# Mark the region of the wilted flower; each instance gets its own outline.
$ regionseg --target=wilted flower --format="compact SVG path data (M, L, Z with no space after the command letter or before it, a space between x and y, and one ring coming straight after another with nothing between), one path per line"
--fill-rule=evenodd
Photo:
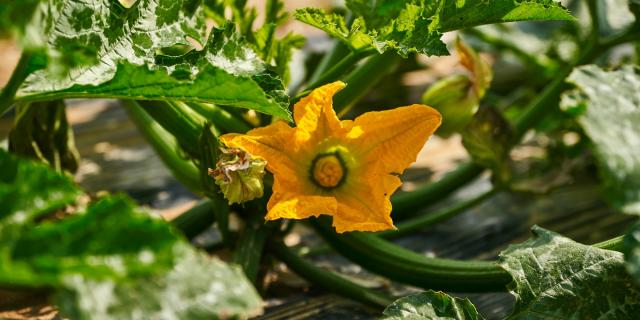
M208 174L215 179L215 183L219 186L229 204L246 202L263 196L263 182L264 170L266 163L262 158L256 157L238 148L221 148L221 153L215 169L209 169Z

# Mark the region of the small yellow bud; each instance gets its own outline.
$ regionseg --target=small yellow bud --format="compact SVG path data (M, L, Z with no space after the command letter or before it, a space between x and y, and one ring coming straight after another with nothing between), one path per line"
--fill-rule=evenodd
M208 174L214 178L215 182L220 188L229 204L246 202L263 196L263 179L265 171L266 161L258 157L254 157L250 154L240 149L234 148L221 148L221 153L215 169L209 169Z

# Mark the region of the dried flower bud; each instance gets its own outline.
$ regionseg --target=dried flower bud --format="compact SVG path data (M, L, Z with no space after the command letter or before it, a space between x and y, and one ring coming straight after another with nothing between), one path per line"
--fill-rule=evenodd
M221 153L215 169L209 169L208 173L213 178L223 193L229 204L246 202L263 196L263 179L266 162L262 158L254 157L248 153L238 148L221 148Z

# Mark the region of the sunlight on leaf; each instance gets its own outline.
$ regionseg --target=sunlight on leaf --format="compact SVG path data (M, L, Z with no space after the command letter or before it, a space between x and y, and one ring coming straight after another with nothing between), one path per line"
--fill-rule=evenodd
M474 305L468 299L454 298L442 292L438 292L431 290L424 292L411 295L398 299L384 310L382 320L399 320L403 319L418 320L479 320L484 319L477 311Z
M509 319L631 319L640 312L640 292L637 287L630 285L631 278L626 272L622 253L597 248L581 244L534 225L532 231L535 237L525 242L510 246L500 254L499 265L512 275L513 281L509 286L509 290L516 298L516 305Z

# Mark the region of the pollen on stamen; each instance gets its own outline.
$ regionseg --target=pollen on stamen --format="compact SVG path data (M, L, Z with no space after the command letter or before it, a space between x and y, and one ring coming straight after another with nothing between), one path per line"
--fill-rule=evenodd
M342 160L337 153L319 155L313 162L311 169L311 177L314 183L325 189L332 189L338 187L344 179L345 175L345 168Z

